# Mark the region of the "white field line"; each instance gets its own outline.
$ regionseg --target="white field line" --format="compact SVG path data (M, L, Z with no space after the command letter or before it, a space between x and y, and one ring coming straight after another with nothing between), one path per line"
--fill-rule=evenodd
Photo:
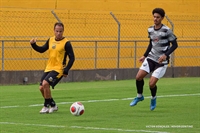
M16 106L4 106L0 108L16 108L21 106L17 105L14 105Z
M145 130L139 130L125 129L111 128L104 128L94 127L90 127L76 126L71 126L71 128L75 128L84 129L89 130L87 129L94 130L99 130L110 131L114 131L129 132L136 132L151 133L170 133L168 132L155 131Z
M68 127L69 128L85 129L86 130L96 130L109 131L113 131L128 132L136 132L151 133L170 133L168 132L158 131L142 130L137 130L127 129L111 128L107 128L91 127L75 126L72 126ZM66 127L68 126L58 125L51 125L35 124L20 123L10 122L0 122L1 125L15 125L30 126L43 127L58 128L68 128Z
M29 126L38 126L36 127L40 126L43 127L47 127L60 128L65 128L65 126L54 125L50 125L36 124L32 124L22 123L8 122L0 122L0 124L4 125L2 124L7 125L16 125Z
M133 98L124 98L120 99L109 99L95 100L81 101L80 102L84 103L99 102L108 102L112 101L127 100L133 100ZM158 98L162 98L175 97L180 97L195 96L200 96L200 93L196 93L194 94L182 94L168 95L157 96ZM23 107L27 107L27 106L14 105L12 106L4 106L0 107L1 108L12 108ZM57 105L66 104L71 104L74 102L59 102L61 103L56 103ZM36 104L32 105L28 105L28 107L31 107L43 106L43 104ZM146 96L148 97L144 97L147 98L151 98L151 96Z

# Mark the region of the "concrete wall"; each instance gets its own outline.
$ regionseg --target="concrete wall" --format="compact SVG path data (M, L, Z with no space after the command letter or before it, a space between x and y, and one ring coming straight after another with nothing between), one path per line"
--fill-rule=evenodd
M135 77L138 71L138 69L100 69L98 70L71 70L68 77L61 80L61 82L71 82L90 81L109 80L118 80L135 79ZM28 82L25 84L33 84L37 83L39 84L41 76L42 76L43 72L44 71L1 71L0 74L0 85L20 84L21 84L25 83L23 81L24 77L28 77ZM164 77L168 77L168 78L172 77L176 78L177 77L200 77L200 67L179 67L171 68L169 67ZM149 75L146 77L150 77L150 73Z

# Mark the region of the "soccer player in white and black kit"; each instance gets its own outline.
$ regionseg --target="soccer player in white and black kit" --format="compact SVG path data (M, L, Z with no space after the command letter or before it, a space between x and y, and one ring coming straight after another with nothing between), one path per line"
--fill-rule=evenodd
M150 110L154 110L156 107L156 96L157 88L156 84L161 77L163 77L166 71L169 61L170 54L178 47L177 40L176 36L173 33L170 29L170 28L163 24L162 23L163 18L164 19L165 15L165 11L161 8L155 8L152 12L154 23L154 25L149 27L148 30L148 36L150 39L149 44L146 51L142 57L139 60L142 64L136 76L137 97L133 99L133 100L130 104L130 106L135 106L139 101L143 101L144 100L143 91L144 82L144 78L147 74L152 73L151 78L150 76L149 86L151 93L152 96L150 104ZM171 42L172 46L170 48L170 44Z

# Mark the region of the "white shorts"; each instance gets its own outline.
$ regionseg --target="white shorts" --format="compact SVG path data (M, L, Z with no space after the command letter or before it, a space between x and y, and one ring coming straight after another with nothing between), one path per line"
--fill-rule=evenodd
M163 77L167 69L168 65L160 64L150 59L146 58L142 64L140 68L142 70L146 71L147 73L151 73L152 71L152 76L157 78L159 79Z

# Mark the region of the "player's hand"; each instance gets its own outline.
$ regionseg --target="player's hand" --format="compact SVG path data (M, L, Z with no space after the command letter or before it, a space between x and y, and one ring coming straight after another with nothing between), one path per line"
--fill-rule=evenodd
M158 61L160 64L164 61L165 61L167 57L164 53L161 57L160 55L160 59L159 57Z
M139 60L140 63L143 63L146 57L144 56L142 56Z
M30 40L30 44L32 44L36 43L37 38L33 38Z
M63 74L63 77L67 77L69 75Z

